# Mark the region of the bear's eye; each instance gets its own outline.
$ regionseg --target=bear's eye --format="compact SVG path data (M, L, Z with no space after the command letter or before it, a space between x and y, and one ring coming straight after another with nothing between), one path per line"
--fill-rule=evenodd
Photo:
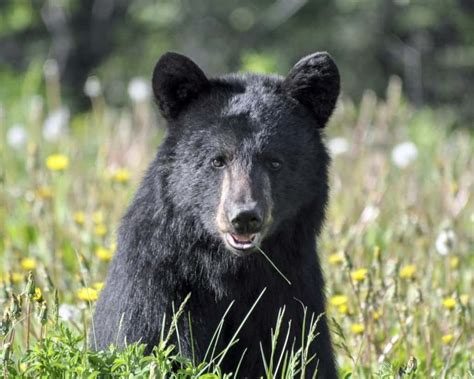
M270 160L268 163L268 167L273 171L277 171L281 169L282 165L282 163L280 161L276 160Z
M222 168L224 167L226 162L225 163L225 158L221 156L217 157L214 157L216 158L212 159L211 163L214 168Z

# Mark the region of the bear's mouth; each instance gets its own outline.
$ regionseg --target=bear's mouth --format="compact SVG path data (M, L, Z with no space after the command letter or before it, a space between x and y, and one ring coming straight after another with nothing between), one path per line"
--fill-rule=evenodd
M231 248L230 250L240 255L243 253L248 253L255 250L258 246L260 241L260 233L250 234L245 234L225 233L225 241L227 246Z

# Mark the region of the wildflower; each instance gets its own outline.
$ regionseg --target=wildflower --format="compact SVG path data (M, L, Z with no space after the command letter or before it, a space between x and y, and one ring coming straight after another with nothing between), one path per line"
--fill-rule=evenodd
M11 147L15 149L19 149L23 147L25 145L27 138L27 134L25 128L20 124L15 124L10 128L8 129L6 137L7 144Z
M137 103L145 101L149 98L151 94L151 90L147 80L138 76L137 78L133 78L130 82L128 86L128 94L130 98L133 102Z
M80 318L80 312L78 308L72 305L68 304L62 304L59 306L58 313L58 317L66 321L78 321Z
M76 224L80 225L84 225L85 223L85 216L84 212L80 211L78 211L73 214L73 218L76 223Z
M451 343L454 338L455 337L451 334L447 334L442 336L442 340L443 344L447 344L446 345Z
M89 287L83 287L78 290L76 294L77 298L83 301L85 301L92 302L97 300L98 298L98 292L96 289Z
M454 298L450 297L443 299L443 301L442 303L445 308L449 310L453 310L455 308L456 304L456 300Z
M440 255L445 256L449 254L454 248L456 244L456 236L453 230L449 229L444 229L438 236L436 240L435 245L437 251Z
M39 287L35 287L35 291L32 298L37 302L41 303L44 300L41 289Z
M127 169L123 168L117 170L113 173L112 178L115 182L120 183L126 183L129 181L130 177L130 173Z
M394 147L392 151L391 156L392 161L396 166L400 168L404 168L411 164L411 163L417 159L418 155L418 150L415 144L409 141L398 144Z
M376 321L380 319L381 315L382 315L380 311L376 310L374 310L372 314L373 320Z
M34 270L36 268L37 264L36 260L33 258L25 258L21 260L20 265L21 266L23 270L28 271Z
M69 159L67 156L60 154L55 154L49 156L46 161L46 165L49 170L54 171L61 171L67 169L69 165Z
M327 145L329 150L331 154L331 156L335 156L343 154L347 152L349 148L349 145L348 140L342 137L335 137L328 141Z
M37 197L44 200L49 199L50 199L53 197L53 193L52 189L48 187L43 186L38 188L37 187L36 193Z
M459 266L460 261L459 257L452 257L450 260L450 265L452 269L457 269Z
M104 262L109 262L111 259L113 255L113 252L109 249L102 247L98 247L96 250L96 255L98 259Z
M376 220L380 213L380 209L378 207L368 204L364 209L361 215L361 221L365 224L370 223Z
M347 304L348 300L348 297L344 295L336 295L330 298L330 304L337 307L343 305Z
M69 122L70 116L70 111L66 107L62 107L55 110L49 114L45 121L43 125L43 131L42 131L44 139L48 141L53 142L58 140L66 133Z
M400 278L403 279L413 279L415 276L416 270L416 266L414 265L407 265L403 267L402 267L399 273Z
M22 282L24 279L24 275L20 273L16 272L14 272L9 275L9 277L10 281L15 284L18 283Z
M367 276L368 270L364 268L362 268L351 272L351 277L353 281L357 282L361 282L365 280Z
M88 97L93 98L100 96L102 89L101 84L99 80L96 76L90 76L92 77L88 77L84 85L84 92Z
M346 315L349 314L349 309L347 305L345 304L338 306L338 311L342 314Z
M344 256L343 252L339 252L337 253L331 254L328 258L329 263L332 265L337 265L341 264L344 260Z
M102 212L100 211L95 211L92 215L92 219L95 224L100 224L104 222L104 216Z
M357 323L351 325L351 332L354 334L360 334L364 333L365 328L363 324Z
M92 287L97 291L99 292L103 289L104 285L104 282L98 282L94 283Z
M106 235L107 233L107 227L103 224L99 224L94 228L94 232L97 236L102 237Z

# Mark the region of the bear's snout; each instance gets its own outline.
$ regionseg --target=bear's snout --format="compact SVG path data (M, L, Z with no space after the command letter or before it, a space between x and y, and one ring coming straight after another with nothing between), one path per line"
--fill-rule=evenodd
M256 202L253 202L248 204L240 205L235 204L229 207L230 208L227 217L235 233L240 235L260 233L263 221L263 212Z

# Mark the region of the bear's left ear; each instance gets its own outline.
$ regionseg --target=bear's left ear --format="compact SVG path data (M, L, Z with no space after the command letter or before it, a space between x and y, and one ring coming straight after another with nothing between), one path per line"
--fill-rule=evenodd
M168 120L176 118L182 109L201 93L209 87L209 82L202 70L190 59L183 55L172 52L167 52L158 61L154 69L152 81L152 85L153 91L163 117Z
M338 68L328 53L324 52L318 52L301 59L291 70L283 82L283 90L289 95L310 109L315 117L321 129L325 126L334 109L340 90L340 78Z

